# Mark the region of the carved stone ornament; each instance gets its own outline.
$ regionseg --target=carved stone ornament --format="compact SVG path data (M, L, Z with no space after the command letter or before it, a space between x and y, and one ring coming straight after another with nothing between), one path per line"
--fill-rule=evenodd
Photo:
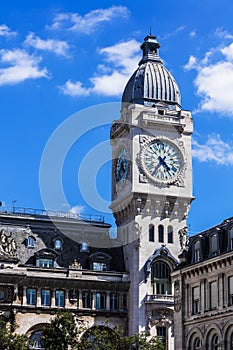
M175 296L174 299L174 309L177 313L178 312L181 310L181 296Z
M187 162L184 157L185 149L183 141L171 140L163 135L154 137L146 135L140 137L140 152L137 158L137 163L139 168L139 172L140 182L155 183L159 187L168 187L172 185L178 186L180 187L184 186L184 181L185 171L187 167ZM147 164L145 160L148 155L151 149L148 148L157 142L160 142L164 144L169 148L174 151L177 163L176 167L172 165L173 161L171 157L171 153L167 150L167 155L156 157L155 155L154 159L156 161L154 165L152 161ZM151 172L148 167L152 167ZM161 177L157 176L157 174L161 174ZM169 164L168 161L169 156L170 157ZM163 172L166 173L163 177Z
M5 235L7 234L3 231L5 230L3 228L0 232L0 258L3 257L7 257L14 258L16 257L17 247L15 240L12 237L12 233L9 234L11 235Z

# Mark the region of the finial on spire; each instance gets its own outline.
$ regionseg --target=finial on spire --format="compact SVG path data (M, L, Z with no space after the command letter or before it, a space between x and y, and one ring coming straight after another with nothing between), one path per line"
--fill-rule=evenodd
M150 25L150 30L149 35L152 36L152 32L151 27Z

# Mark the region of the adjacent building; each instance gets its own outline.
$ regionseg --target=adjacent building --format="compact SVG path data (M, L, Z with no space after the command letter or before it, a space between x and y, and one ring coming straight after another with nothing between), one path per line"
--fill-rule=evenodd
M175 349L184 349L195 350L199 349L218 350L228 350L233 349L233 256L232 252L233 246L233 218L229 218L220 224L205 231L189 238L180 255L181 262L177 269L172 273L172 278L174 285L175 311L174 317L175 331Z
M129 277L125 270L123 254L123 248L117 244L113 245L109 237L109 225L104 222L102 217L79 217L68 213L44 212L14 208L14 212L0 212L0 317L6 322L17 324L17 333L28 335L34 342L34 349L44 349L39 339L44 326L58 310L71 310L80 322L87 328L100 325L112 328L117 327L122 330L127 330L127 311L129 283Z

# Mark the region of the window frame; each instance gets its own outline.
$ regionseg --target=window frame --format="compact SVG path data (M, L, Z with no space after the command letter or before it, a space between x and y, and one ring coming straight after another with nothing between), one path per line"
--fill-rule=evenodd
M26 291L26 299L27 305L29 305L36 306L37 302L37 289L35 288L27 288Z
M51 290L49 289L43 289L45 288L41 289L41 306L45 306L50 307L51 305Z
M65 291L63 290L55 290L55 306L58 307L65 307Z

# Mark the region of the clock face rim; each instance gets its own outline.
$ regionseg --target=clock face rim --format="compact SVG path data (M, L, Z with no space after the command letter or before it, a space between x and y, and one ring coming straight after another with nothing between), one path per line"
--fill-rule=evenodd
M128 152L125 146L123 146L118 153L117 158L116 156L115 171L115 181L118 186L123 184L125 181L127 177L129 165L128 154ZM126 166L122 174L120 175L118 173L120 170L120 168L123 161L126 165ZM120 178L118 180L117 177L120 176Z
M184 168L184 158L183 153L179 146L173 141L172 142L169 138L161 137L157 137L152 139L144 145L140 157L141 162L141 166L145 175L156 184L165 185L172 184L176 182L179 178ZM176 154L176 158L178 159L178 169L175 174L173 174L168 178L160 178L153 175L152 174L148 169L148 164L146 164L145 157L146 152L147 152L149 147L156 143L160 143L167 144L171 147L170 148L174 149ZM164 166L168 166L165 162ZM162 158L161 163L163 160ZM163 166L163 164L160 165Z

